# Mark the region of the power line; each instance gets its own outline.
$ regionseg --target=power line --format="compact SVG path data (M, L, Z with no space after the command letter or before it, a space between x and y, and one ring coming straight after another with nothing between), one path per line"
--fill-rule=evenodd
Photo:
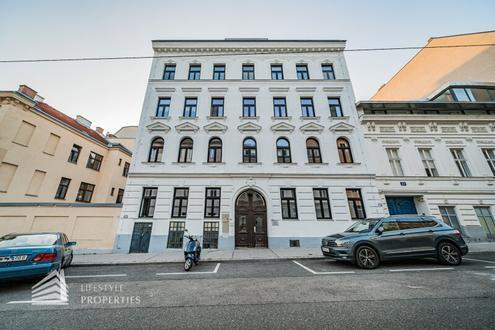
M225 53L223 53L184 55L166 55L134 56L125 56L103 57L92 57L70 58L56 58L34 59L20 59L0 60L0 63L28 63L51 62L67 62L90 61L130 60L152 59L163 58L182 58L186 57L231 56L250 55L283 54L319 53L342 52L363 52L386 51L412 50L433 49L458 48L481 47L490 47L495 46L492 42L487 44L472 44L456 45L422 46L396 47L366 48L359 48L339 50L325 50L303 51L266 52Z

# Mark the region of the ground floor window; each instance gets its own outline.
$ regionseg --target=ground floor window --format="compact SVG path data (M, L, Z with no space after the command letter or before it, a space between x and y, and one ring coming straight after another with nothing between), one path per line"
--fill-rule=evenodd
M349 207L352 219L362 219L366 218L366 216L362 197L360 189L346 189L346 191L348 202Z
M443 221L448 225L456 229L461 230L460 228L459 221L457 215L455 211L455 207L453 206L439 206L439 210Z
M203 248L208 249L217 249L218 247L219 224L219 222L204 222L203 235Z
M183 221L171 221L169 227L169 232L168 237L167 248L182 248L183 246L183 241L185 226L185 222Z
M490 207L474 207L475 212L481 225L487 236L488 241L489 240L495 240L495 222L493 216L491 212Z

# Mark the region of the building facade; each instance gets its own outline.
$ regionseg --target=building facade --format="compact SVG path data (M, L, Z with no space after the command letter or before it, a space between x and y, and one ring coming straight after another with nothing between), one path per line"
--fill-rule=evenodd
M132 155L130 151L121 144L108 141L101 128L91 129L91 122L80 116L74 119L48 105L34 90L22 84L18 91L0 91L0 234L15 232L50 231L63 231L73 240L78 242L77 248L81 250L112 250L118 220L126 181Z
M247 40L152 41L156 57L153 61L140 121L136 147L124 198L123 211L115 247L116 252L153 252L182 247L183 232L186 228L201 239L204 248L232 249L236 247L319 247L321 236L346 229L354 219L378 216L383 212L374 177L366 162L352 88L342 51L345 46L345 41L285 41Z
M429 101L371 101L358 103L364 134L368 160L377 175L377 183L386 214L425 214L437 216L450 225L460 230L469 241L495 241L495 84L487 83L453 82L431 96Z

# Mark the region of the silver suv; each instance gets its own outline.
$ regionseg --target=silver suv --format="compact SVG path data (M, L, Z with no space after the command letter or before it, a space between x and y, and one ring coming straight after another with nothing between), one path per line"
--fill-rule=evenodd
M432 216L402 215L383 218L361 220L356 222L344 232L328 236L322 239L322 244L321 248L323 255L336 260L351 261L361 268L372 269L378 267L381 261L397 258L412 257L436 257L441 263L449 265L459 265L462 261L462 256L468 253L468 248L460 232Z

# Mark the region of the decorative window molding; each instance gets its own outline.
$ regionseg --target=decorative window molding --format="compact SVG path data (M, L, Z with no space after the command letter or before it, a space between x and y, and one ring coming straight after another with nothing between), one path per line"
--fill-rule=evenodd
M281 122L271 126L271 130L275 132L292 132L295 128L296 127L292 125L284 122Z
M310 122L304 125L299 128L302 132L311 133L321 133L324 129L325 127L314 122Z
M228 127L228 126L225 125L218 122L213 122L209 124L204 126L203 128L206 132L210 133L211 132L219 132L223 133L227 131Z
M192 132L196 133L200 128L196 125L189 122L186 122L175 126L176 131L179 132Z
M147 130L151 132L163 132L168 133L166 132L170 131L171 127L163 123L159 122L155 122L146 126Z
M259 125L252 122L247 122L243 124L242 124L237 127L240 132L257 132L261 131L262 127Z
M350 124L344 122L340 122L336 124L329 127L330 131L335 132L351 132L354 130L354 126Z

